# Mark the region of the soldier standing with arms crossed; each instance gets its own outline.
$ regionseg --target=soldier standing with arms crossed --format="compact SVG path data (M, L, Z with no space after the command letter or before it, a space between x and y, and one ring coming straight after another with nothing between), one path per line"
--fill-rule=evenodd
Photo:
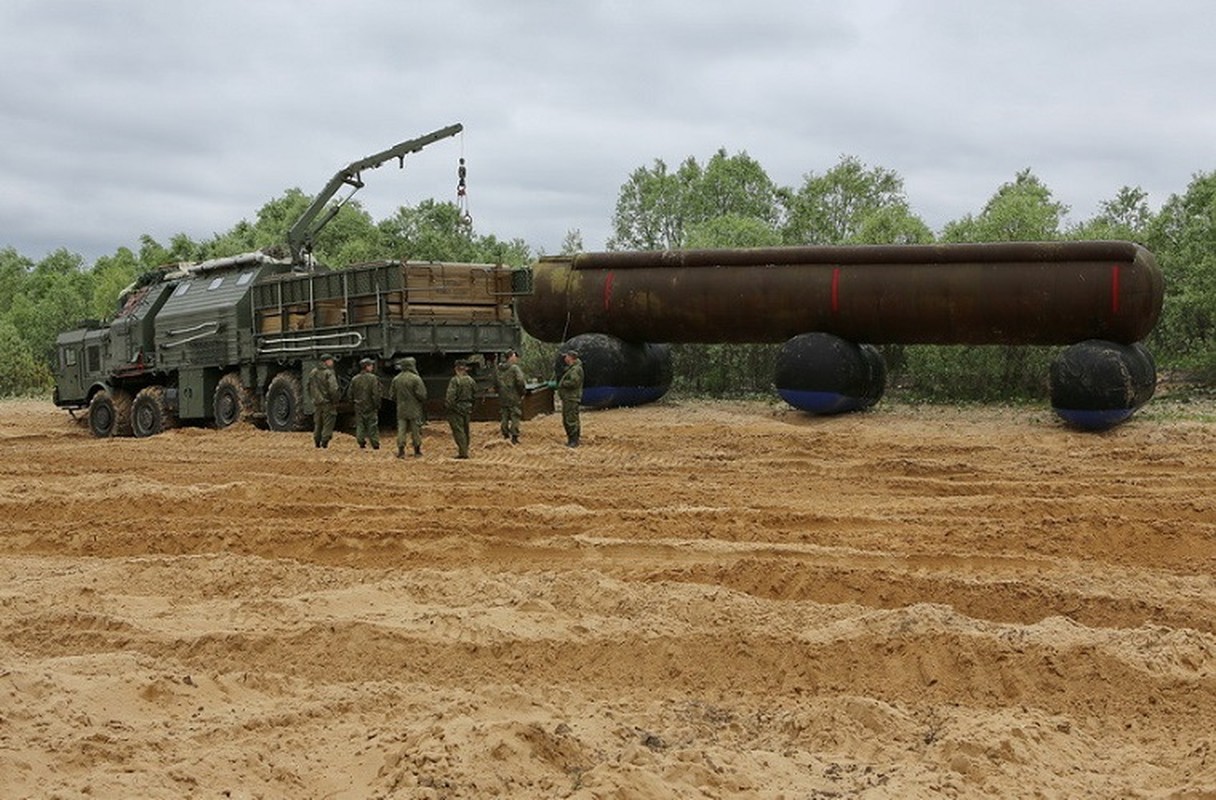
M398 362L399 372L390 385L389 398L395 402L397 413L397 458L404 458L404 448L407 432L411 438L414 457L421 457L421 430L424 406L427 396L425 383L417 371L415 358L407 357Z
M520 422L522 414L522 399L526 389L526 380L522 370L518 365L518 354L513 350L508 350L505 361L498 364L495 373L495 383L500 405L500 428L503 438L509 438L512 444L519 444Z
M337 414L336 407L341 395L334 369L334 357L329 354L323 354L318 365L309 372L307 379L307 386L314 408L314 447L327 448L333 432Z
M350 396L353 402L356 421L356 440L360 448L364 449L369 439L373 449L378 450L380 446L379 433L379 411L382 399L382 387L379 377L374 373L375 360L371 358L364 358L360 361L361 371L352 381L349 388Z
M578 447L581 433L579 412L584 380L583 366L576 351L570 349L562 354L566 367L557 382L557 392L562 405L562 419L567 437L566 446L572 448Z
M458 449L456 458L465 459L469 458L470 426L471 415L476 389L475 381L467 374L467 364L462 360L458 360L454 367L454 375L450 380L446 389L445 408L454 439Z

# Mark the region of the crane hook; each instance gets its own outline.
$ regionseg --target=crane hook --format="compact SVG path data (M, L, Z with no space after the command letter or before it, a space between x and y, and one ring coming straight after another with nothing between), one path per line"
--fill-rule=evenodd
M460 157L458 164L458 180L456 189L458 210L462 212L461 219L462 224L471 228L472 224L472 218L469 208L466 183L467 171L464 157Z

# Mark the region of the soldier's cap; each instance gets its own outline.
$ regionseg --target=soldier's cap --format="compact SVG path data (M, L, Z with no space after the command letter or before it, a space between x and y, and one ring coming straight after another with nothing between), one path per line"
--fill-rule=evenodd
M320 360L323 361L330 360L334 360L334 356L329 353L325 353L320 356Z
M579 354L577 350L572 349L568 349L563 351L562 355L568 355L573 356L577 358Z
M375 359L369 357L365 357L360 360L360 365L362 366L376 363Z

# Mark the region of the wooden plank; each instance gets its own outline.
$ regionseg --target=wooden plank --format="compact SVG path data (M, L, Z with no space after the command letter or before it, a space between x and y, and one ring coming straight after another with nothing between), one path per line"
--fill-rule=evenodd
M464 305L410 304L406 310L405 319L429 319L447 321L486 321L511 320L511 314L508 306L490 305L479 306L471 305Z

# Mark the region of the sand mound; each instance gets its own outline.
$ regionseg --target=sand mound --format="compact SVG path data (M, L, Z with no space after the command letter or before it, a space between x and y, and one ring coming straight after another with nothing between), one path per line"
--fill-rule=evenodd
M820 420L762 403L677 403L585 414L583 448L568 451L556 416L525 423L522 445L504 444L491 423L474 423L473 459L457 462L446 430L429 425L422 459L392 459L393 448L359 451L347 434L319 452L306 434L179 428L149 439L98 440L46 402L0 403L0 797L527 798L1131 797L1216 799L1216 424L1146 410L1132 423L1099 435L1068 431L1042 410L881 407L864 415Z

